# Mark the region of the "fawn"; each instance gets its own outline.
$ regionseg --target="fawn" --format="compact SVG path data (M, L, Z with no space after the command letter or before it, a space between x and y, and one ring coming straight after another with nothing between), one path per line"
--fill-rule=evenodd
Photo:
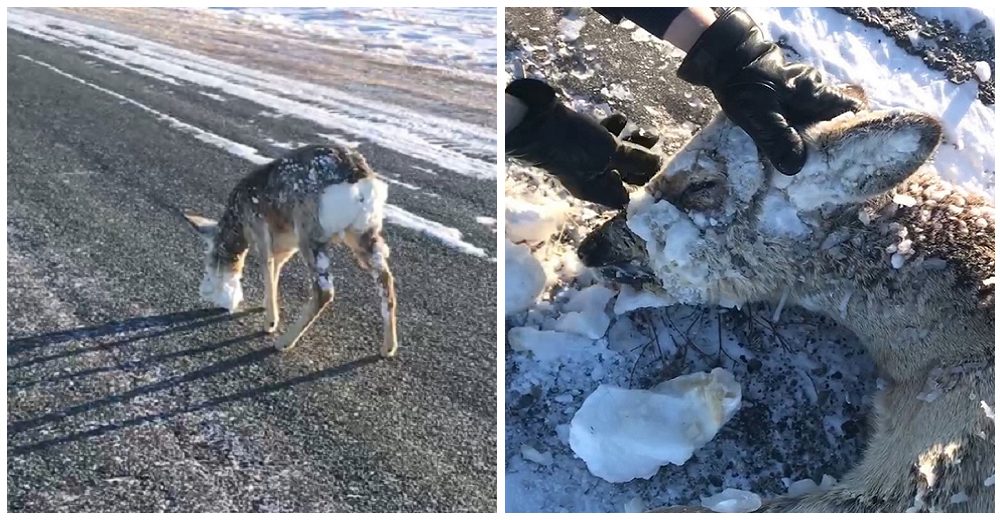
M362 269L369 271L379 285L383 320L383 342L380 352L383 357L393 357L397 350L394 279L388 265L389 251L381 232L387 189L358 152L339 146L308 145L291 151L280 158L257 168L239 182L229 195L224 213L218 222L192 214L184 214L186 219L207 244L204 276L200 288L202 299L233 312L242 300L241 278L247 253L253 245L260 258L264 281L264 304L268 333L276 332L279 322L278 281L282 267L299 250L312 275L311 295L296 322L274 341L278 351L294 346L334 297L334 289L330 273L331 248L338 240L350 249Z
M876 397L871 420L872 432L861 462L829 490L765 502L761 511L836 512L901 512L905 511L990 512L994 511L994 310L995 228L992 201L947 183L923 165L937 147L943 130L933 117L905 110L873 111L864 110L802 129L809 158L800 174L786 178L759 156L748 136L720 114L685 146L655 178L633 196L626 215L608 221L583 241L578 251L584 262L610 277L671 295L683 303L711 305L774 300L787 293L788 301L829 316L855 332L874 359L886 386Z

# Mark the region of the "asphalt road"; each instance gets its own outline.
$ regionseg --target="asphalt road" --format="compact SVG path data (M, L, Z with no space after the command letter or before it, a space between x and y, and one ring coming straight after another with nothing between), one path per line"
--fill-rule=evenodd
M254 257L247 264L244 310L231 316L197 302L203 247L179 216L184 208L217 216L229 189L254 165L175 128L133 105L21 57L26 56L191 124L274 156L281 151L272 141L315 141L322 128L302 119L260 117L267 108L235 97L218 102L187 83L169 84L8 28L8 215L7 433L8 511L495 511L496 498L496 262L459 252L413 229L390 225L385 229L398 289L399 359L378 360L381 326L376 289L345 252L334 260L336 299L295 350L276 354L263 334L262 287ZM496 257L495 232L473 220L476 215L495 216L495 181L453 175L361 139L360 149L377 171L391 171L421 191L390 186L390 202L418 215L461 230L464 239ZM305 299L304 268L292 261L281 278L283 319L287 325Z

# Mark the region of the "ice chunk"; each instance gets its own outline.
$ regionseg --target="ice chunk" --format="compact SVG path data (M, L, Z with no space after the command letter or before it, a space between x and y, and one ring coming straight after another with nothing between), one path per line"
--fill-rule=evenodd
M611 321L605 309L610 298L614 296L614 291L600 285L594 285L578 291L563 307L565 313L558 318L554 328L560 331L578 334L593 339L598 339L604 336Z
M507 238L514 243L538 244L547 240L558 231L565 221L567 211L569 207L564 201L553 201L542 204L537 204L527 200L512 197L505 200L505 233Z
M507 332L507 339L513 349L517 351L531 351L537 360L549 361L564 357L570 357L587 352L594 344L591 340L579 335L555 331L543 331L528 327L514 327Z
M524 245L516 245L507 240L505 247L505 313L509 315L524 311L534 303L545 286L546 278L543 267L531 253L530 249Z
M662 383L650 390L631 390L603 384L586 399L571 421L570 445L576 455L584 460L591 473L609 482L626 482L636 478L650 478L666 463L680 465L689 459L694 451L707 443L740 407L741 389L732 374L717 367L710 373L698 373L682 376Z
M760 497L754 493L731 488L727 488L720 493L706 498L701 499L701 505L715 512L726 513L743 513L755 511L761 507L762 503Z

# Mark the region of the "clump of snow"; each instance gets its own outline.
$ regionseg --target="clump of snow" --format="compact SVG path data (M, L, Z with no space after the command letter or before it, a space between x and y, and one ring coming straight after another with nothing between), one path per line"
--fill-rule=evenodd
M976 75L981 82L986 82L990 79L991 75L991 68L988 63L983 61L975 62L975 67L974 71Z
M562 39L567 42L572 42L578 39L581 31L586 26L586 21L582 18L574 18L564 17L557 24Z
M762 232L772 235L793 238L806 238L810 233L810 228L800 219L795 207L791 205L783 193L778 190L770 190L762 202L761 217L759 225Z
M701 504L705 507L715 512L726 513L742 513L753 512L760 508L762 504L761 498L757 494L750 492L731 488L727 488L720 493L702 499Z
M534 303L544 288L546 281L545 271L526 245L515 244L507 240L505 246L505 313L509 315L522 312Z
M599 339L604 336L610 323L611 319L605 310L607 304L616 293L612 290L600 285L594 285L576 292L563 307L563 314L556 320L555 329L559 331L578 334L593 339Z
M591 473L609 482L625 482L638 478L650 478L666 463L681 465L690 458L693 452L708 442L740 407L741 389L730 372L717 367L709 373L697 373L678 377L664 382L649 390L631 390L603 384L588 397L574 416L570 426L569 443L574 452L585 461Z
M540 330L529 327L516 327L507 331L507 339L512 349L516 351L530 351L536 360L543 361L552 361L560 358L571 357L582 354L589 355L595 355L594 342L582 336L570 333L548 330Z
M505 201L505 235L511 241L517 243L537 244L547 240L558 231L565 221L568 205L555 201L529 200L516 197L507 197Z

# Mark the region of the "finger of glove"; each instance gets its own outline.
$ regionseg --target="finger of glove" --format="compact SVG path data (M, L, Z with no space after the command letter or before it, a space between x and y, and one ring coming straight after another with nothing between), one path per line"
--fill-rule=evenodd
M600 120L600 125L604 127L607 131L618 137L627 125L627 119L623 114L617 113Z
M570 194L577 198L612 208L621 209L626 207L629 201L628 194L617 171L609 170L597 176L583 181L576 177L559 177L560 181Z
M656 133L649 132L643 129L639 128L621 138L624 141L630 142L648 149L653 147L659 141L659 137Z
M862 101L835 87L824 81L820 72L811 67L800 64L789 69L793 94L786 102L786 117L795 125L802 125L831 119L847 111L856 112L862 108Z
M650 152L643 148L623 141L612 156L609 167L618 171L623 181L635 185L645 184L654 175L658 172L661 166L661 159L659 155Z
M751 137L757 146L778 170L785 175L794 175L800 171L805 161L805 148L801 137L781 113L778 103L772 92L771 97L762 99L758 96L754 99L743 98L732 110L726 110L727 115Z

